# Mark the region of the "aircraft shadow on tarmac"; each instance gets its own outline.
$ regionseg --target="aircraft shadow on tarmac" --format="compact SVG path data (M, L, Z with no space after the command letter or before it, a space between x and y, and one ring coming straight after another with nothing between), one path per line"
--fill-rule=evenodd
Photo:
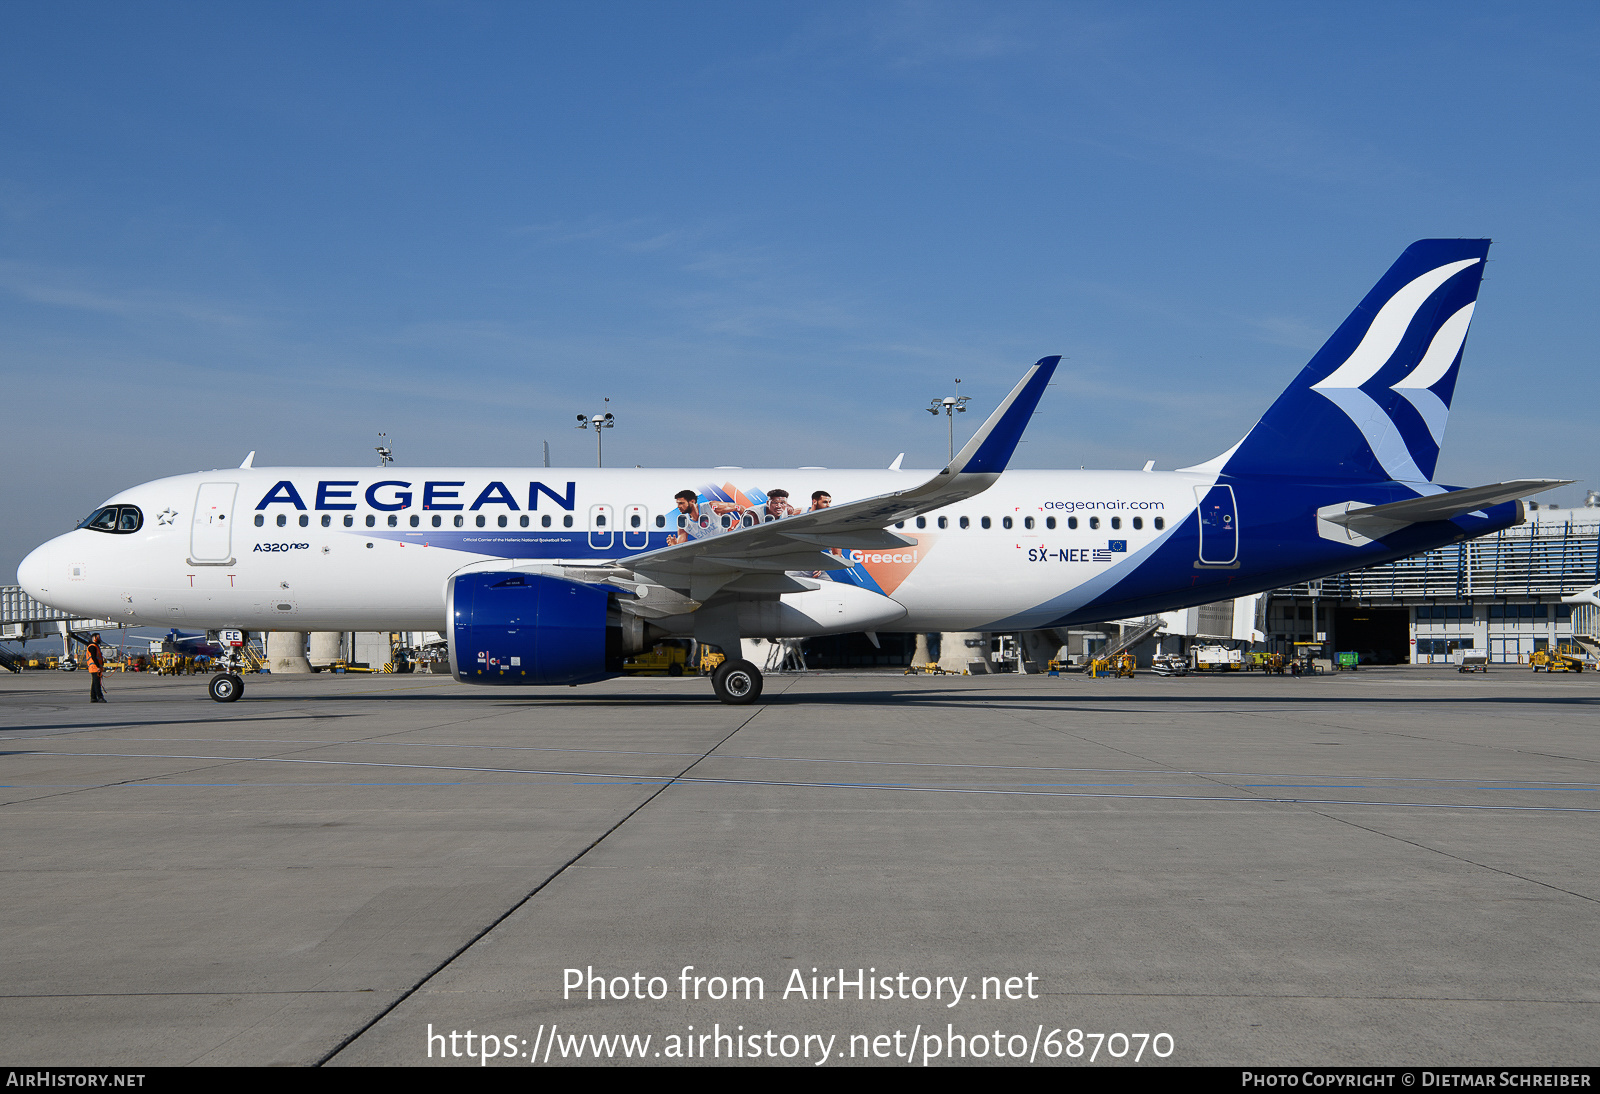
M1583 711L1600 705L1600 696L1476 695L1437 696L1248 694L1087 695L1075 693L1052 698L979 688L937 692L889 689L866 691L809 691L797 696L769 690L752 712L768 707L895 705L924 708L957 709L975 704L1030 709L1055 710L1080 704L1103 711L1107 705L1133 707L1161 706L1212 707L1354 704L1426 708L1476 704L1572 707ZM278 696L262 697L261 701L339 703L384 701L409 704L448 702L484 703L539 708L621 708L719 704L711 691L638 695L604 695L588 692L560 695L486 693L461 689L445 694L368 695L364 694Z
M976 705L1016 710L1059 712L1077 709L1102 714L1119 708L1130 711L1179 707L1189 710L1356 705L1375 705L1420 710L1482 704L1589 711L1600 706L1600 696L1564 695L1462 695L1416 696L1329 694L1196 693L1168 694L1063 693L1057 698L980 687L937 691L905 689L811 691L791 696L774 688L749 713L764 708L896 706L903 708L958 711ZM539 710L675 708L721 705L709 689L636 695L606 695L592 691L558 694L488 692L477 689L453 688L444 693L273 694L242 697L242 708L257 704L316 704L326 709L358 703L416 704L467 703ZM243 713L238 717L181 718L137 717L65 723L0 726L0 732L97 730L182 725L242 724L259 721L306 720L306 714ZM310 715L316 721L360 716L353 712ZM196 702L210 702L203 693L193 697Z

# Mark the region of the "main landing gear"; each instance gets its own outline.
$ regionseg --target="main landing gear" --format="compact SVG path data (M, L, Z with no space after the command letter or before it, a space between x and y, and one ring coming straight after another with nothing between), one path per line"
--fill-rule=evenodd
M763 676L753 663L741 659L723 662L713 671L711 679L715 694L720 701L732 705L746 705L756 702L763 690Z

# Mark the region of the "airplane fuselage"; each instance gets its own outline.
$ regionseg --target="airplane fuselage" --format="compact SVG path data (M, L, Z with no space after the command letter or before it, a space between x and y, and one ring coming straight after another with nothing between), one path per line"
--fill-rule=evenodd
M628 559L692 531L704 536L811 507L813 493L824 490L835 504L897 491L929 478L929 471L429 468L234 468L166 478L122 491L104 505L136 507L142 519L136 532L79 528L39 548L18 570L32 595L62 610L133 625L274 630L444 630L447 587L457 573ZM1215 472L1008 471L979 496L891 527L905 547L839 552L851 568L810 575L859 587L903 606L905 615L884 629L915 631L1017 630L1088 623L1215 601L1391 559L1509 526L1521 520L1515 502L1447 521L1414 525L1395 537L1358 546L1318 534L1317 509L1349 500L1377 504L1412 495L1396 484L1219 477ZM701 498L684 512L673 496L687 489ZM867 629L847 618L839 630Z

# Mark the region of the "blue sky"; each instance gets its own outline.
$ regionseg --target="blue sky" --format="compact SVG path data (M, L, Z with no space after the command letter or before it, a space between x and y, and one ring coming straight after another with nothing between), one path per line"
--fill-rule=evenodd
M256 448L258 464L368 463L381 429L403 464L537 464L546 439L557 463L593 464L593 437L572 427L608 394L620 424L607 438L607 464L883 466L902 450L910 467L942 462L945 430L921 410L957 378L983 412L1042 354L1068 356L1018 456L1019 466L1172 467L1207 459L1237 440L1408 243L1431 235L1495 238L1438 476L1465 485L1527 475L1599 481L1594 363L1599 8L1575 4L125 4L10 3L0 11L0 368L10 412L0 570L128 484L237 461Z

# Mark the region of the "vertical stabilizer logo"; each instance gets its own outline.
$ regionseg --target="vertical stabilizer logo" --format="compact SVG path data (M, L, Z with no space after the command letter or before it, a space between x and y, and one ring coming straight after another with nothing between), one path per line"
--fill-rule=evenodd
M1361 388L1387 366L1420 310L1434 292L1460 272L1483 261L1473 258L1442 265L1416 278L1394 294L1379 311L1358 346L1343 363L1311 388L1338 406L1361 433L1381 467L1394 480L1426 483L1430 479L1418 466L1395 419ZM1427 427L1435 456L1443 434L1449 407L1430 389L1447 375L1464 342L1474 306L1471 302L1448 317L1439 327L1417 366L1391 388L1415 408Z

